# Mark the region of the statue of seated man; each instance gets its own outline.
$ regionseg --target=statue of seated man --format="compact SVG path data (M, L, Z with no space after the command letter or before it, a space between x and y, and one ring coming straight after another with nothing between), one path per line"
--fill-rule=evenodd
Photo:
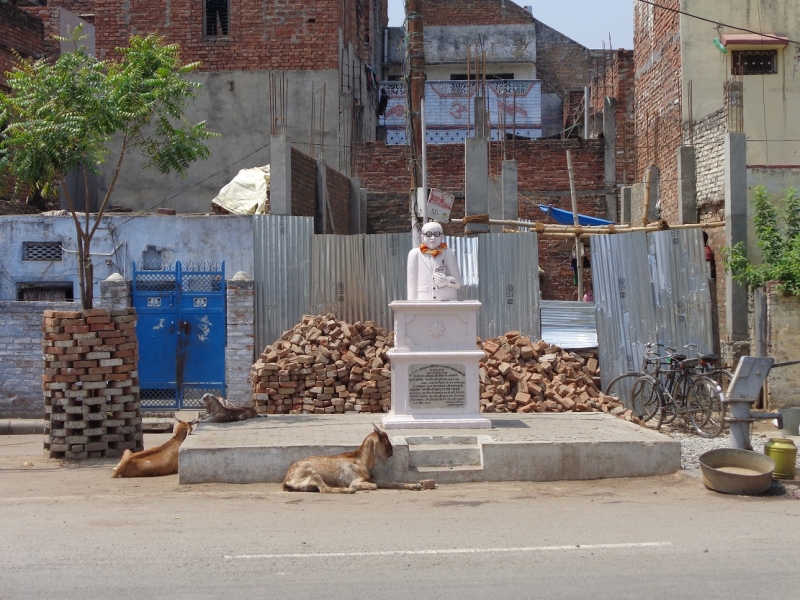
M457 300L457 291L462 285L462 279L454 252L447 247L443 240L443 228L438 222L428 222L422 228L422 244L417 248L412 249L408 255L407 268L407 300Z

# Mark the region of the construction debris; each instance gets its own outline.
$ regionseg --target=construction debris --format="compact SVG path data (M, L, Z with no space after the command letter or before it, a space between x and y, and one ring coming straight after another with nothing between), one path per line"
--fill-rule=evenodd
M393 345L393 334L367 321L350 324L329 314L318 316L305 315L301 322L264 350L251 369L253 392L252 400L259 414L328 414L350 412L388 412L391 407L391 368L387 353ZM487 355L480 363L480 409L482 413L605 412L635 423L641 423L621 402L600 392L598 359L595 350L570 352L541 340L535 342L513 330L500 337L478 341L478 346Z

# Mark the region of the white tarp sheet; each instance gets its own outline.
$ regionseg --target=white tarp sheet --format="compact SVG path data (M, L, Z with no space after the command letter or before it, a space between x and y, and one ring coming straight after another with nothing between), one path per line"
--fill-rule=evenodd
M270 180L270 165L240 170L234 179L222 188L218 196L213 199L212 203L235 215L265 214Z

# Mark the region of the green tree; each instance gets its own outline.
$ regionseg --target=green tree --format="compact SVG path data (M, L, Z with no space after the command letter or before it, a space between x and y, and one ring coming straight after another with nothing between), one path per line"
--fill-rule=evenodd
M754 188L753 206L754 210L754 223L758 246L762 252L762 263L754 263L748 258L746 248L742 241L730 248L723 248L721 252L724 260L725 269L731 272L735 281L749 288L762 286L769 281L778 281L782 290L793 295L800 295L800 199L795 188L789 188L784 196L785 209L781 212L772 204L766 189L762 185Z
M79 283L82 307L91 309L93 302L93 269L90 249L91 241L112 194L125 156L132 151L140 152L146 168L154 168L164 174L174 171L184 176L191 162L207 158L210 153L204 142L215 135L206 129L205 121L191 125L183 116L184 109L200 84L187 80L184 76L198 67L199 63L181 64L178 45L166 44L159 35L133 36L127 47L119 48L113 60L100 60L87 53L77 29L72 38L77 49L63 54L53 62L17 58L17 65L6 75L9 92L0 91L0 122L6 126L0 138L0 176L12 176L16 183L15 192L30 195L36 192L51 196L62 190L76 228ZM108 160L114 162L107 191L96 214L78 214L65 182L68 172L99 173L99 166ZM85 180L86 198L85 207L89 207L89 188Z

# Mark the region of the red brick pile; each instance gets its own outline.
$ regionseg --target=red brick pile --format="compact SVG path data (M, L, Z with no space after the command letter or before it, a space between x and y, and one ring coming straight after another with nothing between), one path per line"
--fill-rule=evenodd
M134 309L112 310L93 309L82 311L45 311L43 322L43 351L45 363L42 379L45 410L45 428L44 447L52 458L82 459L120 456L126 448L137 452L143 449L143 440L137 367L138 359L138 343L136 335L136 314Z
M487 356L481 361L480 382L481 412L538 412L608 412L632 422L640 422L618 400L600 393L598 363L596 350L569 352L541 340L535 342L513 330L501 337L480 341L479 346Z
M391 399L391 375L387 351L393 344L393 333L376 326L371 320L352 324L336 320L332 314L318 316L305 315L300 323L286 333L276 342L267 346L251 369L251 381L253 385L253 403L260 414L328 414L348 412L389 412Z

